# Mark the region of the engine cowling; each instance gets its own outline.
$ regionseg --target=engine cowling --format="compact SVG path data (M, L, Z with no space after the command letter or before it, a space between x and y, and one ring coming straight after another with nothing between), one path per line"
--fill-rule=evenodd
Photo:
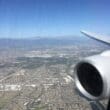
M82 94L87 98L93 100L98 100L106 98L109 98L110 96L110 51L105 51L107 52L103 52L102 54L91 56L87 58L86 58L77 64L75 68L75 74L74 79L75 77L75 83L77 88L81 93Z

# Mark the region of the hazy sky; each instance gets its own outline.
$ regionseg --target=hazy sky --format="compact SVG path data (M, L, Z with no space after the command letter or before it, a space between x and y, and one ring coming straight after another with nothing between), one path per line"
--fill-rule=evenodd
M106 34L110 34L110 0L0 0L0 37L11 37L11 38L15 37L15 38L19 37L23 37L27 38L37 36L51 36L70 35L80 35L80 30L83 29L95 32L101 32Z

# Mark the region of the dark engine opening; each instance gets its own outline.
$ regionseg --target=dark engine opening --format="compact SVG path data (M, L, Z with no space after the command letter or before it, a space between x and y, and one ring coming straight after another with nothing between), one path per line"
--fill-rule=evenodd
M88 63L80 63L77 67L77 72L78 78L81 84L84 88L86 91L92 95L97 97L101 95L103 88L103 82L101 77L99 73L95 67Z

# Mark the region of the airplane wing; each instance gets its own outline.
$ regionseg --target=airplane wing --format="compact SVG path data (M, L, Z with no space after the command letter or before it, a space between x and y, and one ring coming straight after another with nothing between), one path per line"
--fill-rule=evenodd
M81 33L91 38L106 44L110 45L110 37L98 35L97 34L85 31L81 31Z

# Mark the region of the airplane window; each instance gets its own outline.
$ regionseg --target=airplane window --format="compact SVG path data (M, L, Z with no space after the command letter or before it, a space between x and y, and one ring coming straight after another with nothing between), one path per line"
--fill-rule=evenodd
M110 18L103 16L102 18L100 14L98 20L98 14L103 12L99 10L102 9L99 3L93 1L71 0L0 0L0 110L90 110L90 105L79 96L75 90L74 77L74 68L75 64L83 58L91 55L98 54L109 47L93 40L80 35L80 28L84 28L91 29L94 25L93 20L95 24L95 29L98 29L98 24L95 23L100 21L104 18ZM92 72L98 72L93 69L86 72L88 78L88 72L93 73L91 80L98 80L100 83L100 76L94 78L95 74ZM93 91L93 95L99 95L102 88L101 84L100 87ZM95 15L89 7L93 7L96 12ZM94 89L94 85L92 82L86 86L92 86ZM96 22L94 19L97 14L96 20ZM104 14L107 13L108 10L106 10ZM103 20L105 23L108 20ZM97 8L94 6L100 6ZM88 68L92 68L89 65ZM101 5L105 3L104 1ZM84 84L88 82L84 82Z

